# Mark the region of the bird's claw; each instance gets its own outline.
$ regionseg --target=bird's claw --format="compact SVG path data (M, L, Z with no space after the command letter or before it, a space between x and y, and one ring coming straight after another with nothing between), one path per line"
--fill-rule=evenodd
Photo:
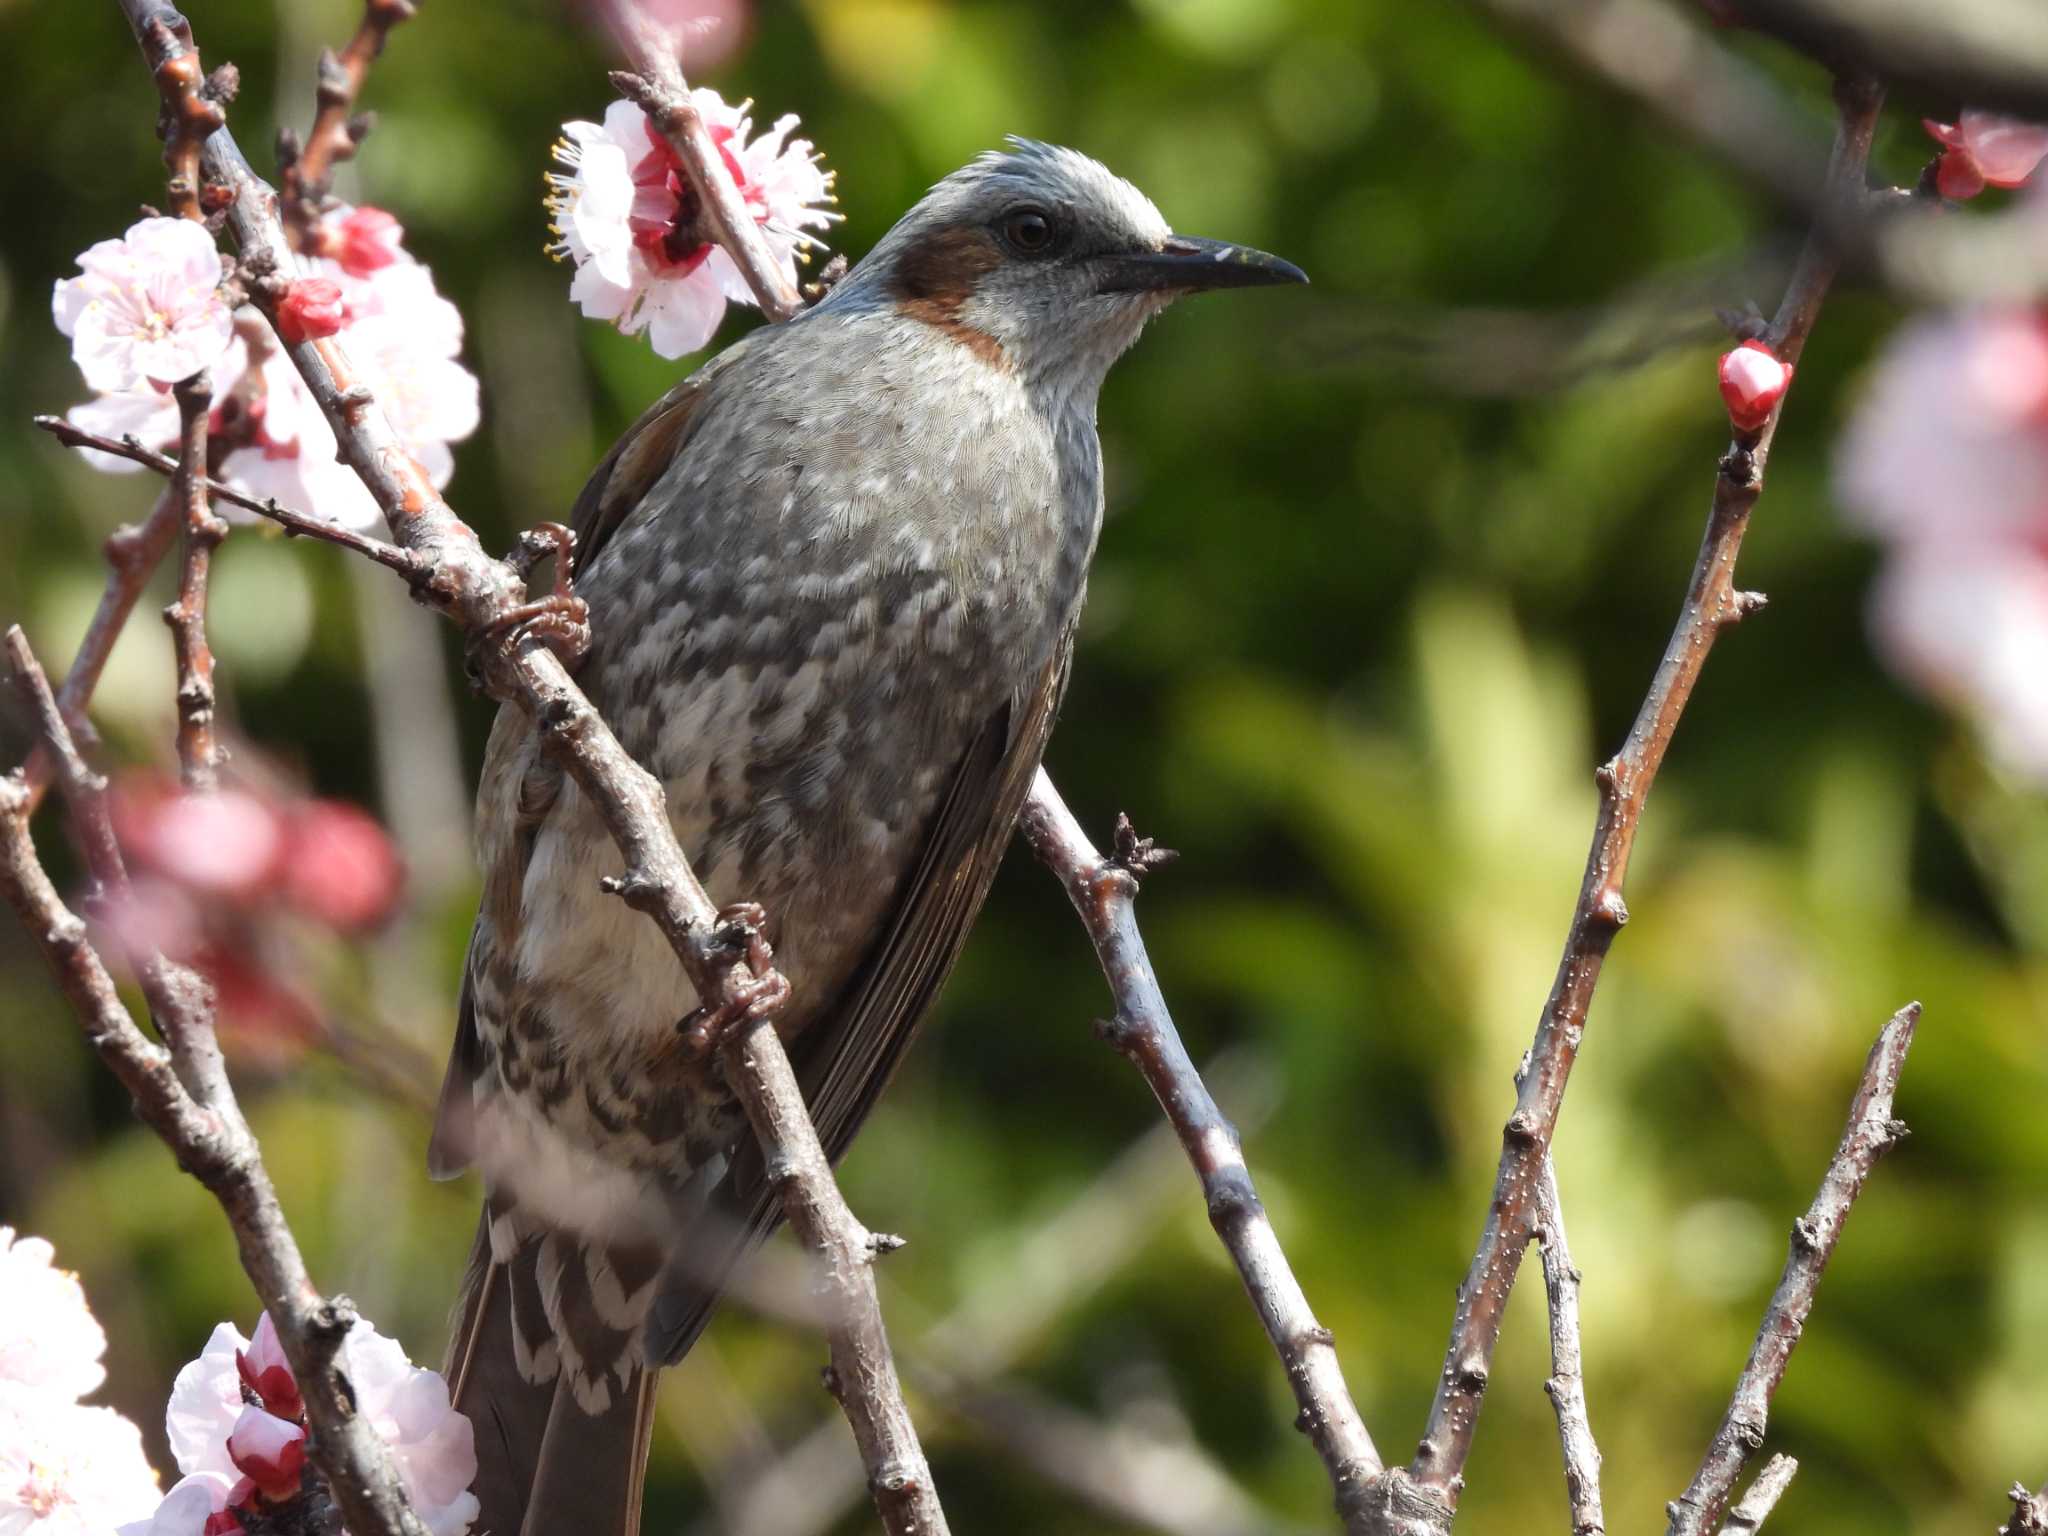
M509 609L486 622L471 636L468 648L471 673L476 674L484 648L509 634L515 639L526 633L537 637L573 669L588 652L591 641L588 606L573 590L572 560L576 544L575 532L561 524L547 521L526 532L505 560L524 580L539 560L551 554L556 558L552 591Z
M732 959L743 958L751 977L739 985L727 980L727 994L720 1003L695 1009L678 1024L679 1045L687 1055L700 1057L716 1049L736 1026L771 1019L785 1005L791 993L790 983L773 964L773 950L765 935L766 912L758 903L742 902L720 909L712 942Z

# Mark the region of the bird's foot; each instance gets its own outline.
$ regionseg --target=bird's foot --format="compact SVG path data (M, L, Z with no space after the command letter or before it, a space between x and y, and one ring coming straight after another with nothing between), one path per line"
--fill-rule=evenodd
M788 980L773 966L773 950L765 935L766 913L758 903L742 902L720 909L712 943L730 959L743 959L751 976L743 983L726 982L726 995L719 1003L694 1010L678 1024L679 1045L686 1055L703 1056L717 1049L729 1032L739 1025L769 1020L785 1005L792 991Z
M524 533L505 561L524 579L541 559L552 553L555 563L552 591L497 615L471 636L468 648L471 672L475 674L484 648L510 633L515 638L527 633L537 637L573 669L588 651L591 641L587 605L573 590L572 560L577 538L573 531L560 523L546 522Z

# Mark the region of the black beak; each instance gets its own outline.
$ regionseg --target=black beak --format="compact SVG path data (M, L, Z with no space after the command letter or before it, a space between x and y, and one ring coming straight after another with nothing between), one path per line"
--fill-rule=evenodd
M1223 288L1309 282L1307 275L1289 261L1257 250L1221 241L1171 235L1160 250L1116 254L1097 258L1097 292L1122 293L1154 291L1189 292Z

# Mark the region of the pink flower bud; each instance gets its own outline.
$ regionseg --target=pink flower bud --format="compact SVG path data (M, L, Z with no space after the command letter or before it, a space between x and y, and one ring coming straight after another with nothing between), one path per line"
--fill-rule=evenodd
M365 277L400 260L404 230L396 217L383 209L365 206L352 209L335 221L329 232L330 252L352 276Z
M1761 428L1781 401L1795 372L1760 341L1747 341L1721 356L1719 367L1719 388L1731 421L1740 430L1751 433Z
M246 1529L233 1508L224 1508L209 1515L202 1528L201 1536L237 1536Z
M333 335L342 329L347 319L347 311L341 286L330 279L310 278L292 281L278 305L277 328L280 335L289 345Z
M228 1437L227 1448L231 1461L268 1500L283 1501L298 1492L305 1460L305 1431L297 1424L281 1418L253 1404L242 1411Z
M1937 167L1937 189L1944 198L1966 201L1990 186L2011 189L2025 183L2048 154L2048 128L1996 114L1972 109L1964 111L1956 125L1923 120L1923 127L1944 148Z
M310 916L342 930L372 926L389 914L398 899L403 871L387 834L377 821L359 808L339 801L314 800L299 808L288 829L285 877L287 898Z
M260 1319L248 1351L236 1350L235 1361L240 1380L260 1398L264 1407L279 1417L295 1421L303 1417L304 1405L272 1320L266 1310Z

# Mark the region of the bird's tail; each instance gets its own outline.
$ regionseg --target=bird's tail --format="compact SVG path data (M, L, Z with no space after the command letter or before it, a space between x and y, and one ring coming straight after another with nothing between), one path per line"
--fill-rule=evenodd
M632 1330L616 1330L596 1316L591 1294L611 1277L610 1266L559 1234L508 1240L508 1225L486 1206L456 1307L446 1372L457 1406L473 1423L478 1464L479 1536L638 1536L657 1371L642 1364ZM620 1347L598 1366L592 1357L616 1339Z

